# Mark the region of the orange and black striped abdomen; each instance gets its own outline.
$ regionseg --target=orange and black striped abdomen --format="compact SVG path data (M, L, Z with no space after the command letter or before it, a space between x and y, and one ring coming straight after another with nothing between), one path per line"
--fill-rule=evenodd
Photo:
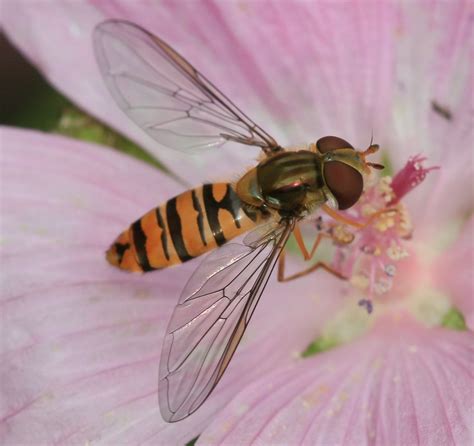
M253 228L259 221L261 217L258 212L247 212L242 208L242 203L231 184L225 183L205 184L205 185L185 192L169 200L164 204L148 212L133 224L118 237L107 252L107 260L112 264L122 269L139 272L144 272L162 268L181 263L203 254L223 244L229 240Z

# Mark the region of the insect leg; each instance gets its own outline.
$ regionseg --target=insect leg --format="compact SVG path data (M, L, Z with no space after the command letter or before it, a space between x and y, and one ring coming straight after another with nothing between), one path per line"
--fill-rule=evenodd
M394 208L389 208L380 210L372 214L366 221L362 222L357 221L347 216L340 213L335 210L324 204L323 203L322 208L330 217L340 222L357 228L362 229L369 225L381 215L385 213L395 212L397 214L398 210Z
M293 234L300 250L305 260L309 260L311 257L305 245L301 232L298 224L296 224L294 229Z
M321 268L325 270L329 273L333 275L342 280L345 280L349 279L334 268L324 262L319 261L310 267L286 277L285 276L285 259L286 249L281 254L278 263L278 273L277 278L279 282L287 282L307 275Z
M306 247L300 230L298 225L296 225L293 234L300 250L303 256L305 261L311 260L313 257L323 237L332 238L330 234L324 232L320 232L316 238L310 251L308 251Z
M320 268L321 268L341 279L346 280L348 279L334 268L324 262L320 261L301 271L293 274L285 278L285 254L286 250L284 250L279 258L278 267L278 281L285 282L304 276L313 272ZM308 252L298 225L296 225L293 232L298 245L306 261L311 260L314 256L318 248L323 237L332 238L331 234L320 232L316 238L310 251Z

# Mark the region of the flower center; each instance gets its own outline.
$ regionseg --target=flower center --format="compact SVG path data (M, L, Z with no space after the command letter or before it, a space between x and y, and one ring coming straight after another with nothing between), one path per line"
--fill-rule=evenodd
M341 245L337 247L335 259L336 265L350 281L352 285L361 291L364 297L359 301L360 305L366 308L369 313L372 311L374 298L384 295L392 289L394 278L397 272L397 264L410 255L405 242L410 239L412 234L412 223L408 212L405 206L397 197L391 185L392 181L391 177L383 177L367 189L353 210L354 215L359 222L370 221L368 225L354 233L353 243ZM371 218L376 215L372 221Z
M363 228L354 230L337 222L332 222L331 231L336 248L331 265L349 279L354 294L358 295L358 304L371 314L375 307L400 305L400 301L405 301L412 296L423 294L417 287L417 283L426 283L426 274L422 263L416 254L417 250L412 237L413 227L409 212L401 199L423 181L428 173L438 167L423 168L424 158L417 156L410 158L402 170L394 178L387 176L374 180L369 184L356 205L351 208L351 218L365 224ZM432 299L436 306L445 308L440 303L440 299Z
M373 307L372 301L375 297L387 294L392 288L394 279L397 274L398 263L409 256L413 228L409 213L401 199L424 180L427 173L438 167L423 168L424 157L414 156L408 160L405 166L393 179L389 176L383 177L370 184L362 195L359 201L352 209L354 218L361 222L369 222L363 228L355 232L353 242L349 244L339 244L334 261L336 267L340 268L350 280L352 284L363 292L364 298L360 300L359 304L371 312Z
M348 299L336 315L327 322L319 338L309 345L303 356L308 356L317 352L351 340L366 331L374 322L374 317L390 312L397 318L408 313L429 326L444 325L459 328L463 323L445 325L446 318L459 319L463 316L453 312L449 298L433 287L429 261L423 251L423 247L413 239L413 227L409 212L401 199L421 183L429 172L438 167L423 168L424 157L416 156L410 158L402 170L393 177L386 176L373 181L369 184L356 205L350 209L350 218L364 225L359 229L354 229L335 220L323 225L330 233L335 245L335 250L331 263L332 268L348 279L349 285L347 295L353 299Z

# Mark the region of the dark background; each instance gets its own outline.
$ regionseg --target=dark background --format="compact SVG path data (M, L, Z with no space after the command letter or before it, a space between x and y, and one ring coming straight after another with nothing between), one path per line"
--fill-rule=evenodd
M0 33L0 58L3 68L0 72L0 124L23 127L34 128L49 131L55 127L64 109L68 105L68 101L48 84L37 71L9 42L4 35Z

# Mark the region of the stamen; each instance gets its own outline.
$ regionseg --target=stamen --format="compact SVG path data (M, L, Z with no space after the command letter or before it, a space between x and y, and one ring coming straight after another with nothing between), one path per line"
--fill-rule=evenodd
M336 248L336 254L333 259L333 267L344 272L344 276L349 277L350 282L362 294L359 305L367 309L368 314L372 312L374 300L388 293L392 288L397 272L396 263L409 256L409 250L406 245L412 234L412 226L410 216L407 209L400 200L404 196L425 179L427 173L439 168L435 167L423 168L422 163L426 159L418 155L409 159L405 166L394 178L384 177L369 185L364 192L356 205L351 208L351 217L363 225L361 229L353 230L344 225L337 223L331 225ZM352 239L352 243L343 243Z
M396 266L392 264L386 264L384 268L385 273L390 277L394 277L396 273Z

